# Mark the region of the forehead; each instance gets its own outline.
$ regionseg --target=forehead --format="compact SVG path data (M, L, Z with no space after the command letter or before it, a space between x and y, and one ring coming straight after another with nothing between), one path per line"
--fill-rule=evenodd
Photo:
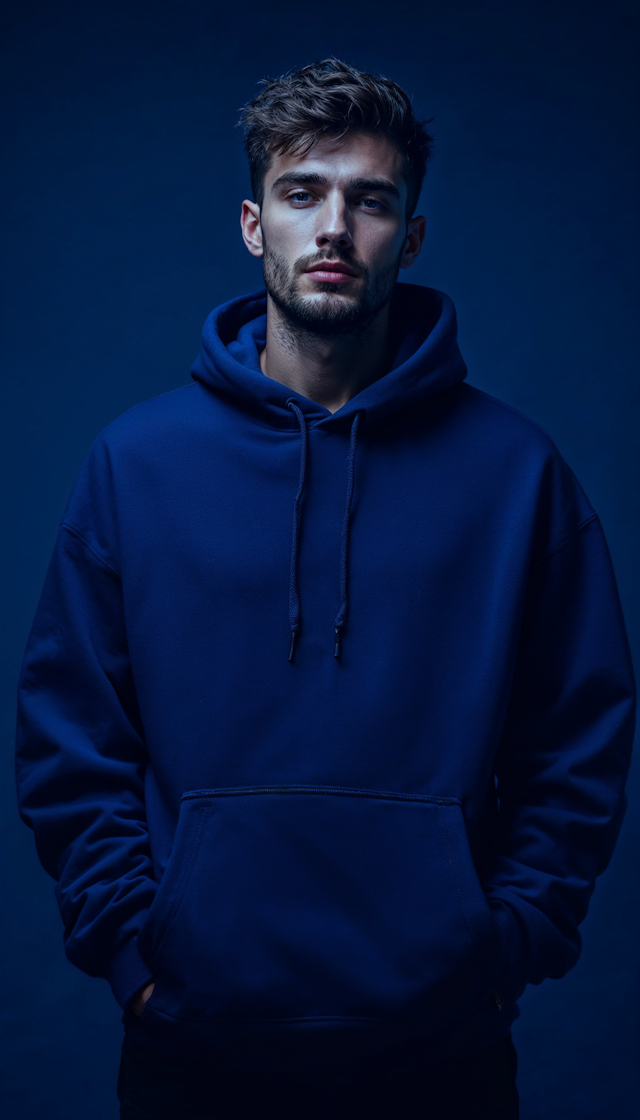
M355 178L360 179L389 178L400 191L404 188L403 161L400 151L394 143L384 136L367 133L350 133L340 139L322 138L311 147L304 155L289 153L273 156L265 175L265 187L266 191L283 174L293 171L323 175L332 185L339 186Z

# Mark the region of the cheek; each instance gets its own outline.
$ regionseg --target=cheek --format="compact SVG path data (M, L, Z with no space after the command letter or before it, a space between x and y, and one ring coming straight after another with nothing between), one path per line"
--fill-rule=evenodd
M363 222L363 227L359 231L359 236L355 242L356 253L370 269L377 271L394 264L399 259L405 240L403 233L396 228L388 230L383 230L378 227L373 229L371 225L365 226Z
M280 218L271 216L263 229L265 241L270 251L293 265L298 258L315 250L314 229L312 218L301 212L297 212L293 221L289 216Z

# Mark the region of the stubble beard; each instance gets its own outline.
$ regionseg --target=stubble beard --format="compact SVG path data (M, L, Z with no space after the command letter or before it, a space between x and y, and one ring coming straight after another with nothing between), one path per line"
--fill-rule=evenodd
M317 291L327 298L318 299L301 295L298 289L299 278L310 266L328 258L319 254L299 259L291 269L284 258L270 248L264 240L263 245L263 272L265 288L281 314L282 326L301 341L312 336L327 338L365 332L390 299L396 285L400 258L372 276L366 266L340 258L364 280L359 297L346 297L337 292L333 282L316 282Z

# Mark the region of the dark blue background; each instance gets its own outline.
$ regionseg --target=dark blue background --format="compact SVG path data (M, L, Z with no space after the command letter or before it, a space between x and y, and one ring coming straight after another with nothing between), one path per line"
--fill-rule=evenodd
M121 1014L104 981L89 979L66 962L52 882L38 864L31 834L17 818L11 766L15 676L60 516L83 457L99 429L132 404L186 382L207 311L229 297L260 286L260 269L240 245L239 202L250 192L235 110L255 92L258 79L331 53L394 78L411 92L420 115L431 116L439 150L423 192L429 230L423 258L404 278L442 288L455 300L470 381L518 407L550 431L600 513L610 544L632 642L638 645L638 406L637 369L638 173L637 6L627 0L597 3L448 0L378 4L205 3L31 2L4 5L4 80L8 85L5 222L4 364L9 400L6 446L9 495L8 649L3 735L7 928L5 998L8 1119L115 1120ZM637 796L632 782L628 814L612 865L598 885L584 931L584 955L570 976L527 991L514 1035L521 1055L522 1120L629 1120L637 1115Z

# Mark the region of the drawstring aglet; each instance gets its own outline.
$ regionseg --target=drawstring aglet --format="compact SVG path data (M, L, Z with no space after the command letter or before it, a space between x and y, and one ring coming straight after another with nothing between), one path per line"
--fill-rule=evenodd
M339 627L335 627L335 638L334 655L337 659L340 657L341 645L341 631Z
M289 650L288 661L292 662L294 658L294 652L296 639L297 635L297 631L293 630L291 633L290 649Z

